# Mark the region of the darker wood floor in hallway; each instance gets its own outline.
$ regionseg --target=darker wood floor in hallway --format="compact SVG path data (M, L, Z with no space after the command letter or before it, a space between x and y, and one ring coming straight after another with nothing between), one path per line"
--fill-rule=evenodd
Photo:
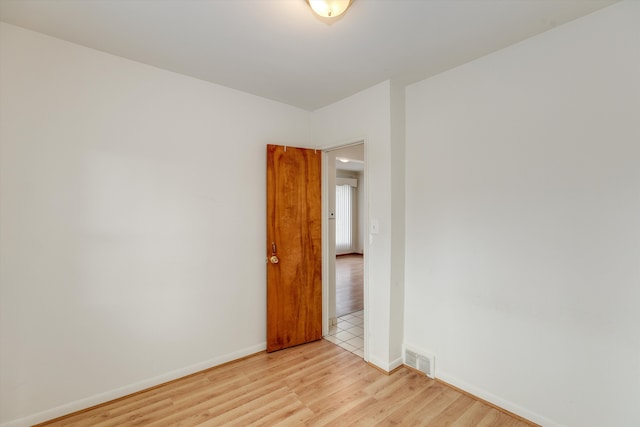
M360 311L364 309L363 286L363 256L360 254L350 254L348 255L341 255L336 257L336 317L340 317L355 312Z

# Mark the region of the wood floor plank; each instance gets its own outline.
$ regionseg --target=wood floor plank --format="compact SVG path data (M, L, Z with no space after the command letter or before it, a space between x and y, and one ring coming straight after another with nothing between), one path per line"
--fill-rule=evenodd
M475 400L465 395L461 395L442 412L436 417L431 420L426 426L433 427L449 427L469 409L474 404Z
M529 425L449 386L427 378L413 370L402 368L393 374L386 375L366 363L359 357L325 340L269 354L261 353L249 358L198 373L137 394L40 425L55 426L87 426L104 427L127 426L297 426L331 426L335 425L378 426L524 427Z
M431 380L413 394L412 398L396 408L383 420L377 424L378 426L389 425L401 425L409 421L405 417L417 408L428 404L444 391L444 387L436 382Z
M221 413L216 416L211 417L206 423L193 425L218 426L222 425L227 426L246 426L258 421L265 415L281 407L297 402L296 396L291 393L287 393L287 388L283 387L274 393L278 397L274 399L272 395L261 395L249 402L243 403L230 410Z
M303 425L313 416L313 412L309 409L301 402L297 401L289 404L267 414L265 414L257 421L252 423L251 426L260 427L271 427L279 425L285 425L289 426L294 425Z
M477 427L490 427L498 425L506 427L512 427L517 426L518 420L505 414L501 412L496 409L492 408L480 421L477 425Z
M281 384L270 382L265 380L257 383L249 383L240 387L236 387L224 393L217 393L209 395L192 400L183 400L180 406L176 406L173 413L154 422L146 424L149 426L161 426L170 424L192 425L193 420L199 420L202 422L221 414L233 410L239 406L249 403L263 395L269 395L276 398L284 388Z
M460 417L451 424L452 427L464 427L477 426L481 421L493 408L483 403L478 401L474 401L473 405L466 410Z
M432 420L441 414L460 394L452 389L444 388L433 400L424 403L420 403L402 418L401 425L422 426L427 425Z
M324 393L330 393L358 380L362 376L357 374L345 376L340 375L341 372L359 372L355 368L362 363L354 359L349 352L345 351L341 358L336 358L334 363L324 369L319 369L315 372L311 373L307 378L301 378L297 380L287 380L286 383L301 399L308 401L312 401L314 396L318 396Z
M336 317L340 317L364 309L363 274L363 255L359 254L350 254L348 255L341 255L336 257Z
M355 408L351 411L349 417L342 418L341 421L345 421L346 425L357 425L370 426L378 424L383 420L397 407L404 404L412 398L416 389L410 384L419 376L415 372L404 370L408 373L401 380L390 383L385 387L372 395L376 402L365 407Z
M349 384L335 392L327 395L321 395L306 405L316 414L307 425L321 426L327 425L339 419L341 420L342 416L350 412L356 407L360 405L367 405L376 401L363 390L363 385L371 383L384 377L380 372L363 362L357 370L362 372L361 380L357 382Z

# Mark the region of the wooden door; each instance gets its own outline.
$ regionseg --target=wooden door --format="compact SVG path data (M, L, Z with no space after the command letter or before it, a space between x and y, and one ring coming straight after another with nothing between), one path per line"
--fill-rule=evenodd
M267 145L267 235L266 250L268 259L267 264L267 352L274 351L317 340L322 339L322 299L321 206L321 152L311 149Z

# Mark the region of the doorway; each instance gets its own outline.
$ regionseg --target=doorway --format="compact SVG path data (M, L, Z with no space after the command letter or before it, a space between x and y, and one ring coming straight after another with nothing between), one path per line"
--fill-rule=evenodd
M366 311L366 267L365 240L368 211L365 172L365 146L363 141L325 150L323 185L323 205L326 219L323 224L323 256L324 297L323 336L328 340L366 359L364 326Z

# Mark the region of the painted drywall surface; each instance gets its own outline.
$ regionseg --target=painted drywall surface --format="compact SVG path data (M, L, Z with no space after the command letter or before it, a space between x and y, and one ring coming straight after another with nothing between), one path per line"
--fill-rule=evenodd
M405 127L406 123L405 110L405 86L391 80L390 88L391 114L390 118L392 146L390 158L391 164L391 206L392 226L391 251L393 255L391 261L391 294L390 302L391 318L397 320L390 323L390 332L389 359L393 361L402 360L402 346L404 342L404 287L405 255L405 171Z
M119 58L2 23L0 39L1 200L0 223L0 375L0 423L13 420L153 378L193 365L204 369L203 361L233 358L265 348L265 144L309 145L309 112Z
M436 375L545 425L632 427L640 423L640 239L640 2L623 2L491 55L407 88L406 200L407 206L405 309L405 342L436 354Z
M366 184L364 177L364 172L358 172L357 176L358 182L357 200L358 210L358 226L357 231L358 235L357 240L357 252L364 255L364 249L366 245L365 241L368 236L365 217L366 207L365 202Z
M366 238L366 251L368 270L364 273L369 285L365 295L367 307L365 317L367 331L368 360L385 369L389 369L392 362L389 358L389 338L391 315L389 302L391 289L390 279L391 241L391 194L390 177L391 171L390 154L391 150L390 125L390 82L386 81L359 93L336 103L313 112L311 116L311 132L316 146L325 147L365 140L366 165L368 177L367 187L369 218L377 220L380 225L379 233Z

